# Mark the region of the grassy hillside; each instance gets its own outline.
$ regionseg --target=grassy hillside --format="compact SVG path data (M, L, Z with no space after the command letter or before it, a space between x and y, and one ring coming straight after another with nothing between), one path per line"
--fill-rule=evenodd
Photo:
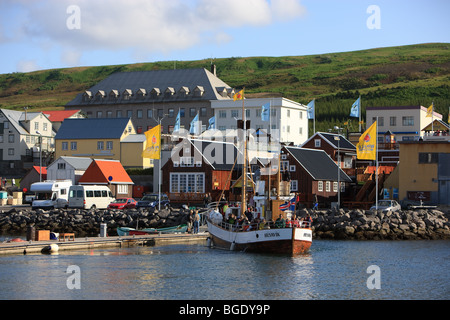
M232 87L239 88L245 86L247 97L270 96L282 96L305 104L316 98L316 130L324 130L347 121L352 103L361 95L364 115L365 107L373 106L420 105L428 106L434 101L437 112L443 114L446 121L450 102L450 43L438 43L373 49L360 51L317 55L281 57L235 57L215 60L218 76ZM114 72L125 71L135 71L174 68L175 61L112 66L88 67L48 70L26 73L0 74L0 108L20 109L26 106L36 110L60 109L78 93L85 90ZM210 67L210 59L195 61L176 61L176 68L187 68ZM357 121L355 117L351 122L354 130L357 126Z

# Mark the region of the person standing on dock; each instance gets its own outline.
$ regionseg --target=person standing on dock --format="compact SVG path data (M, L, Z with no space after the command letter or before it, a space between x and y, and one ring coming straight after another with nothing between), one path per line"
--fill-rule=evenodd
M194 226L193 228L194 232L192 233L197 234L198 234L199 230L199 226L200 216L198 212L198 210L196 210L194 216L194 220L193 224Z

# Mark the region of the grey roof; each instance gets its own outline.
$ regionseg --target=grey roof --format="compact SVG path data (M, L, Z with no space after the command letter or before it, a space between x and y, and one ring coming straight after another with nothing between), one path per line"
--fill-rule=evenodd
M129 135L122 140L121 143L139 143L144 142L146 141L146 137L145 134L132 134L130 135Z
M86 170L89 166L93 160L91 158L75 157L65 156L61 156L59 159L61 159L68 163L70 165L76 170ZM57 159L55 162L58 160L58 159Z
M329 143L336 149L338 148L338 141L339 141L339 148L342 149L348 149L356 152L356 146L354 145L342 135L339 135L335 133L331 133L317 132L312 136L304 143L302 144L304 145L311 140L317 138L317 135L321 137ZM335 136L340 138L340 140L335 140Z
M68 139L119 139L127 128L127 124L131 120L127 118L88 118L84 119L65 119L55 137L55 140Z
M86 91L77 95L76 98L66 104L68 106L75 106L124 103L139 103L167 101L187 101L210 100L231 99L230 96L223 97L218 93L216 88L223 87L231 89L229 85L224 82L207 70L203 68L195 69L156 70L148 71L124 72L115 73L98 83ZM197 95L194 90L197 86L201 87L205 90L201 96ZM116 99L110 99L109 95L114 89L120 96ZM96 99L96 93L102 90L105 94L105 98L101 99ZM125 90L132 93L131 98L126 100L122 97ZM83 101L83 96L87 91L92 98L88 101ZM144 89L146 93L143 97L136 95L140 89ZM173 95L165 93L168 88L175 93ZM155 97L151 92L159 92L160 94ZM185 92L185 88L189 88L189 95Z
M338 174L337 176L338 166L330 157L326 152L322 150L302 148L292 147L286 147L285 148L311 176L315 180L334 181L338 181ZM345 182L349 182L353 181L350 178L343 170L339 169L340 175L340 181Z

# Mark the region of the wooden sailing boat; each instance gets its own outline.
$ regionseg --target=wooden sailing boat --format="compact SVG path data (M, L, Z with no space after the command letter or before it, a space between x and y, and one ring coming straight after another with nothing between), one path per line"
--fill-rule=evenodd
M216 206L216 210L211 209L207 218L208 230L210 234L210 245L230 250L250 252L269 253L294 255L308 252L312 242L312 232L310 222L304 221L297 221L280 224L273 224L257 222L246 224L239 226L224 222L222 214L218 212ZM247 132L249 122L245 121L245 112L243 94L243 89L238 99L242 99L243 130L244 134L243 145L244 143L243 153L244 157L242 175L242 187L241 206L238 208L230 208L227 210L233 210L237 211L237 216L243 215L247 209L247 166L248 162L247 149ZM278 208L280 201L274 201L272 204ZM271 210L271 212L276 212L279 210Z

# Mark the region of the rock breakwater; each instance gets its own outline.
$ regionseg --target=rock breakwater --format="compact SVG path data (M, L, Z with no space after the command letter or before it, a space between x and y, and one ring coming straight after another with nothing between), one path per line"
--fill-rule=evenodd
M449 210L443 211L432 209L420 209L413 211L408 210L395 212L378 210L346 210L342 209L338 210L334 210L318 211L314 212L304 209L300 211L300 215L304 215L309 212L313 220L313 237L317 239L345 239L368 240L398 240L402 239L406 240L423 239L450 239L450 224L449 220L450 214Z
M106 222L108 235L112 236L117 235L116 227L151 228L156 228L174 226L188 222L188 214L182 210L164 210L158 211L136 210L134 209L125 211L113 210L91 210L69 209L55 209L47 211L41 210L20 210L13 208L12 210L0 212L0 234L25 234L28 227L33 226L37 230L48 230L59 233L66 232L73 232L78 237L91 236L95 236L99 234L101 224Z

